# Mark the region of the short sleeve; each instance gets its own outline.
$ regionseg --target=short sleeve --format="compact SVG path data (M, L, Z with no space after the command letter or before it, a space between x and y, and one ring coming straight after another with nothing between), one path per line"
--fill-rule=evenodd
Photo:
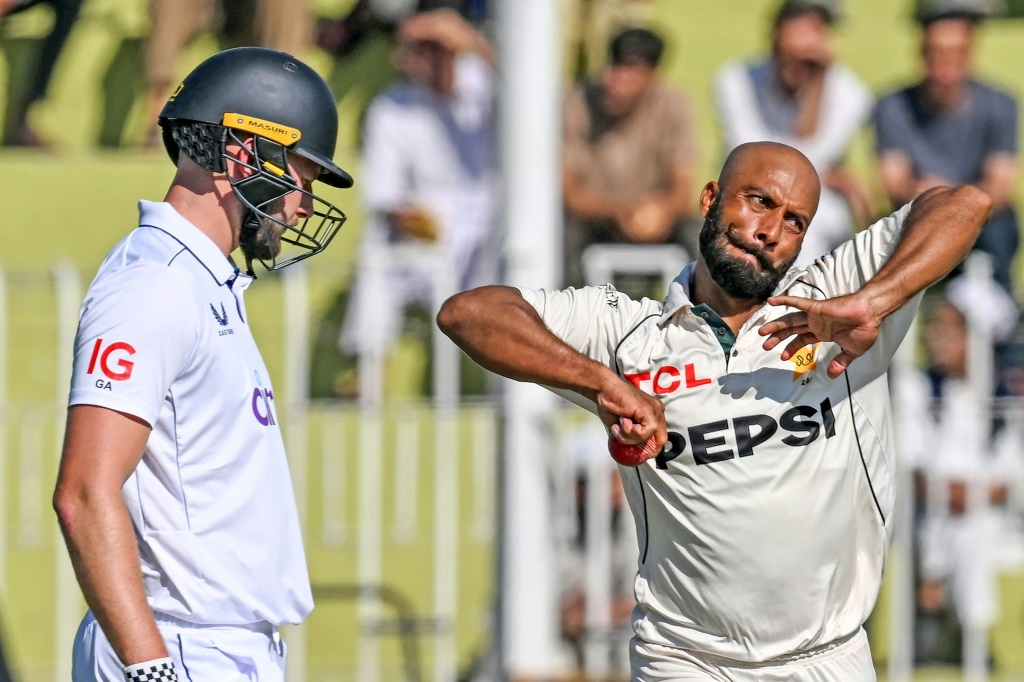
M912 206L911 202L891 214L879 220L853 238L837 247L829 254L817 260L809 269L817 283L825 288L830 297L854 293L864 286L881 268L891 255L899 241L903 226Z
M1010 97L1001 93L993 93L992 120L987 154L1002 153L1016 155L1018 150L1017 129L1017 103Z
M666 88L662 111L665 123L665 133L664 138L667 143L667 159L670 164L691 166L695 163L696 155L696 146L693 129L693 118L692 109L686 97L680 92L670 88Z
M566 97L563 113L563 163L566 168L575 170L585 167L589 158L589 150L588 139L590 123L582 87L576 87Z
M890 257L899 241L913 202L910 202L895 212L879 220L872 225L812 264L801 279L822 291L829 299L857 292L876 274ZM883 321L877 341L867 355L851 364L851 372L866 372L872 376L885 370L908 331L917 312L923 292L915 296Z
M172 383L187 365L196 345L198 320L190 288L166 267L146 264L129 267L98 279L90 288L82 307L75 343L69 406L82 404L95 405L134 415L152 425L157 419L164 399Z
M645 311L654 312L648 307L657 304L646 299L635 301L609 285L576 289L554 290L519 289L522 297L534 307L548 328L565 343L581 353L615 370L615 350L620 342L645 316Z
M893 151L904 151L904 146L901 142L901 138L906 131L906 126L901 123L902 114L900 105L901 99L901 92L896 92L886 96L877 103L873 113L873 123L876 154L880 156L886 152Z
M388 211L398 209L407 199L406 179L408 175L408 164L405 146L407 123L403 124L403 115L408 116L399 105L390 100L388 94L377 97L369 106L364 120L361 183L364 201L369 211Z

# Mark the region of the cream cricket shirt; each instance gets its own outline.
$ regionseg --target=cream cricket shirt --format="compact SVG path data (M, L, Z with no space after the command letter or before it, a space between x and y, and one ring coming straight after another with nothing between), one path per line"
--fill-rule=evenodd
M894 494L893 443L886 370L915 313L918 298L886 319L876 344L836 380L827 378L826 365L839 352L836 344L822 343L785 362L780 359L783 346L764 352L757 327L792 310L765 305L742 328L732 344L719 342L732 334L716 314L688 299L692 263L675 279L664 302L633 301L607 286L564 291L522 290L556 336L664 401L671 442L664 453L637 468L620 469L637 526L640 551L633 629L642 640L745 661L762 661L824 645L855 632L868 617L877 597L887 548ZM820 300L858 291L890 256L910 207L881 220L806 269L792 269L777 291Z
M138 540L146 593L154 611L201 624L300 623L311 610L312 600L295 502L270 378L249 329L242 294L252 279L238 272L211 240L166 203L140 202L140 226L110 251L89 290L81 310L69 404L92 404L135 415L153 426L140 464L121 490Z

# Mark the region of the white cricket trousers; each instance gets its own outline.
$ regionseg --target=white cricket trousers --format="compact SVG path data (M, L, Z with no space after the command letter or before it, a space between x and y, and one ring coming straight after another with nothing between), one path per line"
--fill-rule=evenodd
M283 682L285 678L286 647L274 627L268 623L243 626L207 626L194 624L157 614L157 625L164 639L170 656L176 666L179 682ZM85 616L76 635L73 651L72 682L124 682L123 665L113 651L99 624L90 611Z
M862 629L844 641L822 647L812 652L763 663L747 663L642 641L635 637L631 640L630 655L633 682L659 682L671 680L677 682L873 682L876 678L866 633Z

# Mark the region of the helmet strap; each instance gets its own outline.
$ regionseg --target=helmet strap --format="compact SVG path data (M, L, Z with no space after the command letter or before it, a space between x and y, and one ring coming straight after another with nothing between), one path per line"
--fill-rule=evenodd
M247 209L243 217L240 239L243 243L249 238L254 238L261 225L259 217L255 211ZM253 265L254 257L248 249L243 248L242 252L245 259L246 267L246 274L255 280L257 277ZM247 233L252 233L252 237L247 237Z

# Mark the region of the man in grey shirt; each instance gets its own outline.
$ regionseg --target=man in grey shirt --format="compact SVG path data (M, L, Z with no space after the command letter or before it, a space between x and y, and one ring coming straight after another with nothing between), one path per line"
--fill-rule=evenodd
M973 79L971 61L975 30L979 17L966 12L935 12L921 17L923 27L921 52L925 73L924 81L891 93L880 100L874 116L879 171L886 193L895 208L928 189L942 185L972 184L986 191L993 201L995 211L974 248L992 256L995 280L1012 292L1012 264L1019 242L1017 217L1011 203L1017 168L1017 104L1009 94Z

